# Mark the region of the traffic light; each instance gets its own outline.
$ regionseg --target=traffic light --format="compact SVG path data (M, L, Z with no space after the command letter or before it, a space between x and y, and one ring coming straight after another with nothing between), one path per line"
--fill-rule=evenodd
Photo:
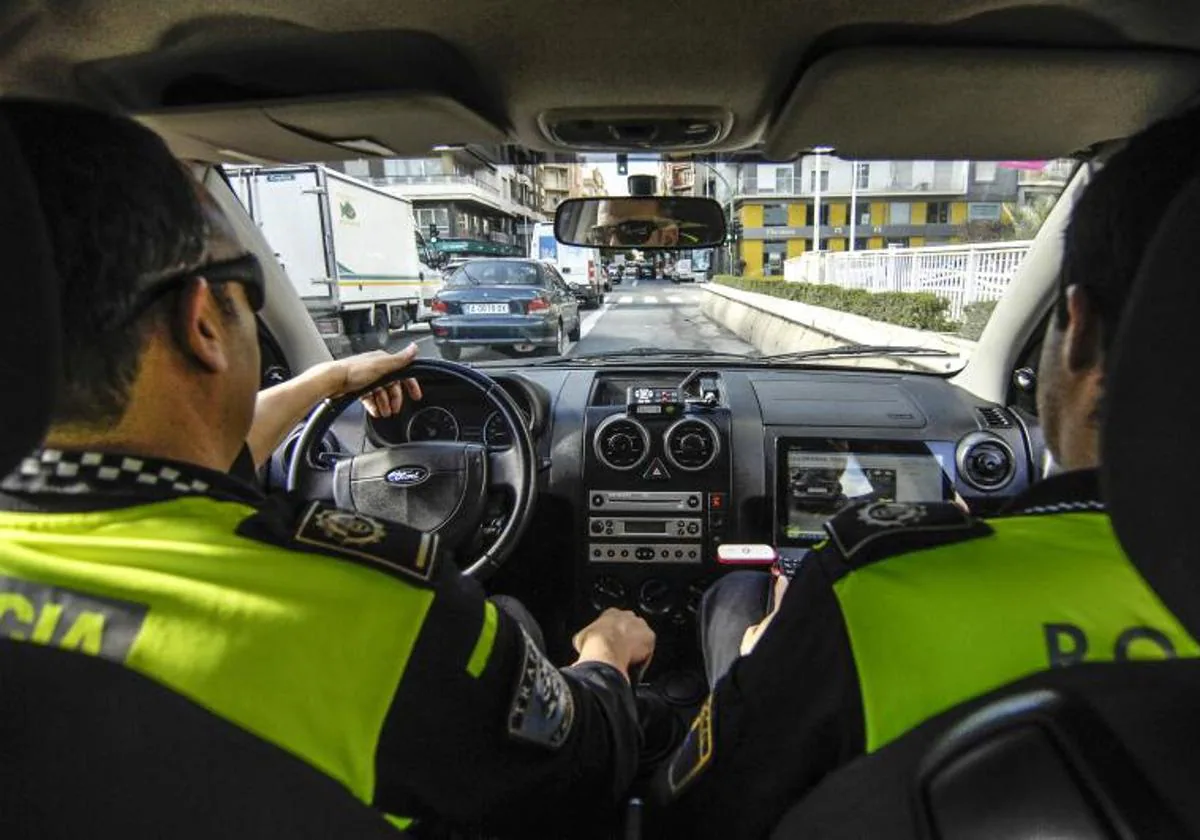
M430 239L436 241L439 237L439 230L437 224L431 222L429 226L429 231Z
M741 220L737 218L734 218L731 223L729 232L730 236L730 241L735 241L741 239L743 234L743 224Z

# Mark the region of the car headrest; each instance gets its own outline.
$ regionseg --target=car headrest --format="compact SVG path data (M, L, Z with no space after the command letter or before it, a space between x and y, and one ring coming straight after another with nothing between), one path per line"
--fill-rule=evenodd
M1193 594L1200 585L1200 541L1193 539L1200 470L1200 366L1200 329L1200 249L1196 244L1196 232L1200 227L1200 178L1187 185L1174 199L1149 245L1117 332L1105 389L1106 418L1102 431L1102 486L1117 537L1149 583L1193 635L1200 633L1200 601Z
M8 124L0 117L0 160L4 161L3 187L0 191L0 253L8 264L0 277L0 295L6 315L0 334L0 398L5 406L0 416L0 477L11 471L22 458L41 443L51 417L60 365L60 325L59 284L36 189L15 136Z

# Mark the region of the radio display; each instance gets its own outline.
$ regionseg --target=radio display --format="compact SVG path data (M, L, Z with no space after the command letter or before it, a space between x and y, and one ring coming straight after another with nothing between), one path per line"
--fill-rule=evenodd
M842 508L851 503L865 501L918 502L944 500L952 496L952 483L944 467L944 457L937 455L924 443L908 441L854 441L842 439L781 438L778 443L776 466L776 501L777 539L779 545L809 545L825 538L824 523Z
M667 526L668 524L666 520L648 520L628 519L624 521L624 530L626 534L632 534L663 535L667 533Z

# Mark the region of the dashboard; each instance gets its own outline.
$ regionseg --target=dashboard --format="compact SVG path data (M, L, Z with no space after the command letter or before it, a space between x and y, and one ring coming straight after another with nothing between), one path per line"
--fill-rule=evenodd
M649 621L660 638L649 678L680 704L692 702L705 691L696 638L696 612L705 589L730 568L717 560L719 545L766 542L782 550L801 549L823 538L822 524L841 506L852 500L922 501L960 497L979 515L991 515L1031 484L1042 455L1035 420L1020 410L982 401L937 376L898 372L764 368L607 365L603 369L548 366L487 370L516 400L533 431L539 460L538 512L521 545L497 578L509 593L540 605L533 610L547 624L547 638L565 639L608 606L635 610ZM474 392L451 381L421 381L425 397L391 419L371 420L360 410L345 413L333 430L339 448L350 453L415 440L456 439L503 447L510 433Z

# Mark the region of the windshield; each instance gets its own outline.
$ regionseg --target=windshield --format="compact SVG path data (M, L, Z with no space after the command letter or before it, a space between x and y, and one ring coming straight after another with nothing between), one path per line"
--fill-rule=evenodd
M1007 294L1033 240L1074 170L1075 161L852 161L815 153L789 163L730 162L706 163L633 155L621 166L614 155L582 156L572 162L515 166L490 164L462 149L426 158L356 161L275 169L229 167L230 179L277 254L334 354L417 341L423 353L475 364L555 355L587 362L628 353L684 358L691 351L749 360L774 356L792 363L895 367L942 373L955 372L968 362L997 303ZM653 175L658 195L707 197L719 203L729 231L724 244L704 249L603 249L562 245L553 237L554 210L566 198L628 195L628 176ZM486 287L545 284L555 292L534 306L504 308L483 298Z

